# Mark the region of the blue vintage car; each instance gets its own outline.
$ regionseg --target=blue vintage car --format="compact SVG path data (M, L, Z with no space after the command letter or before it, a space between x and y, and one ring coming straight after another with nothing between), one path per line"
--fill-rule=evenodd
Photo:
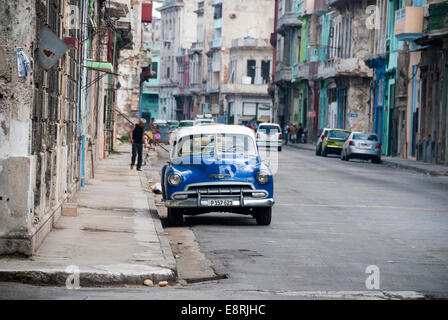
M273 189L273 177L269 168L262 162L258 153L254 132L247 127L231 125L205 125L178 129L168 163L162 170L162 188L163 198L168 211L168 220L171 225L180 225L183 221L183 215L195 215L210 212L231 212L252 215L259 225L269 225L271 221L272 208L274 204Z

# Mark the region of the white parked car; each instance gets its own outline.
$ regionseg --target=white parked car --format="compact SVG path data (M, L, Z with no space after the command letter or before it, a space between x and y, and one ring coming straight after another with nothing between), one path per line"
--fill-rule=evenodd
M278 124L272 123L261 123L258 127L256 133L256 138L258 146L262 148L277 148L279 152L282 150L283 137L282 133L281 128Z

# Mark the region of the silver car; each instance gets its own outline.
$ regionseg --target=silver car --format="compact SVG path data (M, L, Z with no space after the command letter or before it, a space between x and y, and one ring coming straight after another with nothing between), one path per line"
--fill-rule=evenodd
M374 163L381 163L381 144L379 140L377 135L374 133L352 132L351 134L343 146L341 154L341 160L347 161L354 158L370 160Z

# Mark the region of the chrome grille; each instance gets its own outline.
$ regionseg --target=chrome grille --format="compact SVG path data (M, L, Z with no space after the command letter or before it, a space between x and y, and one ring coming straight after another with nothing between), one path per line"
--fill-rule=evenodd
M215 196L224 196L229 195L227 196L238 195L247 193L251 193L254 189L252 184L210 184L208 185L191 185L187 186L186 191L191 194L199 194L202 196L212 195Z

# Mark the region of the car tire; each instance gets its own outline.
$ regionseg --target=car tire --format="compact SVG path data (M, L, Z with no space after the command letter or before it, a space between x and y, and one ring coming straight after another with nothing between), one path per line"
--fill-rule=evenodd
M282 147L280 147L282 146L278 147L278 152L281 152L282 151Z
M320 151L321 147L319 145L316 149L315 154L316 156L320 156L321 154L321 149Z
M376 164L380 164L382 162L380 158L377 157L377 158L372 159L372 162Z
M181 226L183 223L183 216L182 212L178 209L172 208L168 208L167 211L167 216L168 222L170 226Z
M345 156L343 151L341 151L340 159L341 161L345 161Z
M272 216L272 207L267 207L263 208L260 208L257 210L255 218L258 225L270 225Z

